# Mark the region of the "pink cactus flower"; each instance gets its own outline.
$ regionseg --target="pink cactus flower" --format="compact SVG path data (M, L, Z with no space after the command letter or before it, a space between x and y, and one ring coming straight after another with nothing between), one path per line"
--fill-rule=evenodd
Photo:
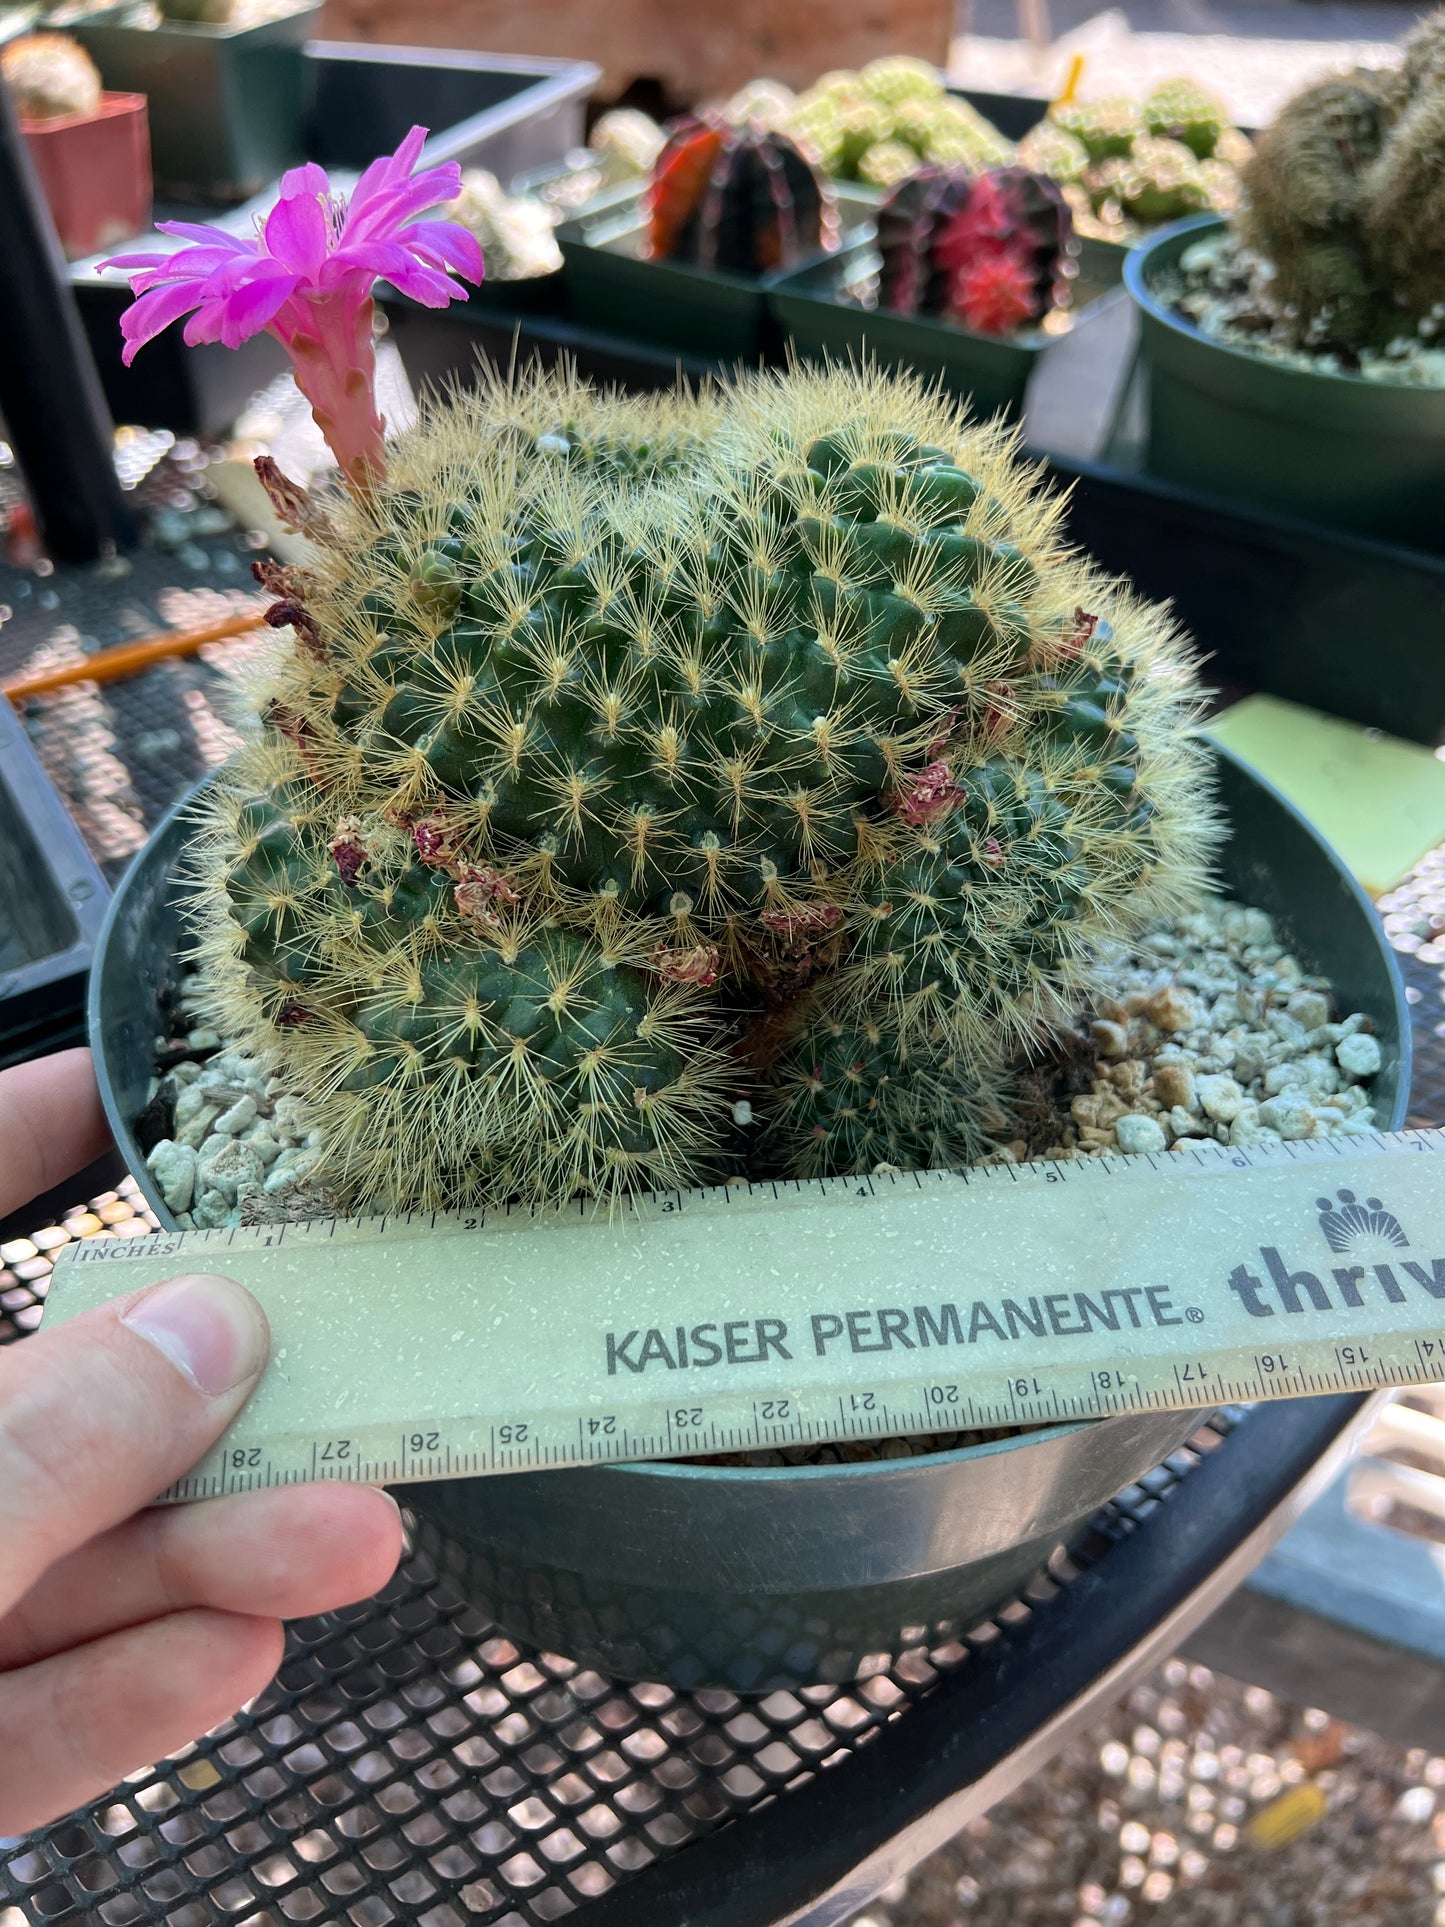
M190 345L218 341L233 349L262 330L277 336L292 359L298 384L349 483L363 490L385 473L383 422L376 409L371 287L379 277L425 306L442 307L466 292L452 275L477 284L483 277L482 253L474 236L454 222L418 218L459 195L460 167L452 162L414 172L428 130L414 126L395 153L370 164L348 200L334 196L325 170L311 162L283 176L279 201L251 236L234 235L214 226L177 222L159 223L160 231L192 243L174 252L121 255L104 264L129 271L136 300L121 320L127 366L141 346L186 314L185 340Z

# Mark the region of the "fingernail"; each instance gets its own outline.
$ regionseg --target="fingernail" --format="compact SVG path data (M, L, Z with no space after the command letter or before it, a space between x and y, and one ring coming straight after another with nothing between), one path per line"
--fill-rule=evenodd
M233 1389L260 1372L268 1353L269 1333L261 1308L249 1292L227 1278L209 1274L173 1279L152 1289L122 1314L122 1321L166 1356L203 1394L213 1398Z

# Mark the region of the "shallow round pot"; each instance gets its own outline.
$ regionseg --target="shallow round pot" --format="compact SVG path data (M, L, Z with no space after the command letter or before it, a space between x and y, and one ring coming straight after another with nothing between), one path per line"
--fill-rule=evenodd
M751 1692L854 1677L864 1662L978 1623L1016 1593L1056 1544L1075 1542L1098 1507L1173 1451L1196 1428L1197 1414L1152 1414L1056 1428L961 1451L836 1467L744 1469L678 1463L590 1468L405 1486L398 1491L418 1520L419 1543L453 1585L514 1635L615 1675ZM1227 891L1276 915L1300 960L1332 979L1343 1008L1372 1016L1385 1054L1375 1096L1382 1121L1399 1126L1409 1082L1408 1022L1398 973L1370 905L1330 851L1279 794L1220 752L1220 795L1234 833L1221 864ZM173 813L122 881L98 946L90 1003L91 1035L112 1127L155 1210L167 1221L131 1128L146 1102L157 1028L156 990L174 977L179 928L173 879L186 824Z
M1291 367L1209 337L1166 305L1155 292L1163 271L1175 267L1189 247L1227 225L1212 214L1175 224L1125 257L1124 278L1141 319L1141 348L1149 374L1148 470L1189 488L1407 545L1445 550L1445 389L1377 383L1357 375Z

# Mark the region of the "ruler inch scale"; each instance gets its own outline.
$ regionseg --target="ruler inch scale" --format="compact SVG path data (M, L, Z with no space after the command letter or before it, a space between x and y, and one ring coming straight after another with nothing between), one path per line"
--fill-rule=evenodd
M272 1323L271 1361L256 1392L211 1453L161 1498L171 1503L327 1478L385 1484L1074 1421L1434 1382L1445 1377L1445 1133L1411 1130L1240 1148L1189 1140L1170 1153L805 1181L749 1182L639 1197L608 1213L591 1205L339 1219L80 1241L59 1252L43 1318L46 1328L181 1271L221 1271L253 1289Z

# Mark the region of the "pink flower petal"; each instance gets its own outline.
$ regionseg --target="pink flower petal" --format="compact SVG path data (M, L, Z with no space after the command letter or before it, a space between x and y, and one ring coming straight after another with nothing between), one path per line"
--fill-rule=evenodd
M156 253L111 256L97 264L96 272L109 268L115 268L127 271L146 271L165 266L173 258L170 254Z
M406 246L426 258L428 253L475 283L481 282L484 274L483 252L475 235L457 223L448 221L411 223L403 237Z
M235 235L213 225L174 221L156 223L158 232L205 244L225 248L228 252L251 253L258 252L254 238Z
M191 284L181 284L148 292L137 298L121 318L121 328L125 344L122 353L123 364L129 367L139 349L177 319L197 306L201 298L200 291Z
M280 184L280 199L304 197L327 199L331 193L331 185L327 171L316 163L308 163L288 171L282 176Z
M315 195L295 195L281 198L266 219L264 233L266 247L271 256L289 270L308 279L317 276L328 252L329 229L324 208Z
M237 348L245 340L264 329L294 291L301 277L286 275L263 280L252 281L228 297L224 304L219 338L227 348Z

